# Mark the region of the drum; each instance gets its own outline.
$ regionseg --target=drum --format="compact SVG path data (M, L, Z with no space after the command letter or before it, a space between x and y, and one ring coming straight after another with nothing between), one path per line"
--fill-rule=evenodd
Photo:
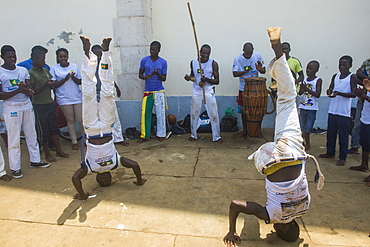
M245 79L245 85L243 95L243 110L246 115L247 121L248 135L251 137L259 137L260 135L261 125L264 115L273 113L275 109L270 112L267 112L268 94L272 93L268 91L266 87L266 78L262 77L249 77Z

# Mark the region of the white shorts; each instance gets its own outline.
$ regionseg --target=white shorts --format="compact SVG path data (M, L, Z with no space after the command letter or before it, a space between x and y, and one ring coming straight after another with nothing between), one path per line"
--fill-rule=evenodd
M266 179L266 188L268 200L267 199L266 207L269 217L269 221L266 221L266 223L287 223L291 222L294 218L299 217L306 213L309 207L310 203L310 197L307 180L305 175L301 174L297 179L289 181L283 182L272 182Z

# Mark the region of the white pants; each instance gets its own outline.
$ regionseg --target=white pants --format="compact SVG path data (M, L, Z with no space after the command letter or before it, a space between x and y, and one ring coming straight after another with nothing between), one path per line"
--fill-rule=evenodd
M83 110L83 124L87 137L97 135L101 136L106 133L111 133L114 127L115 115L115 109L116 109L113 90L114 88L114 79L113 70L111 62L110 51L107 52L103 52L98 71L101 82L100 103L97 102L96 87L96 83L97 81L95 76L97 59L96 55L90 52L90 60L85 54L83 55L81 71L82 79L82 96L83 102L82 106Z
M303 149L300 125L299 120L296 104L296 92L294 78L293 78L289 67L286 61L285 55L276 60L274 59L268 67L269 73L277 82L277 86L278 90L277 95L275 127L275 136L274 140L279 148L279 142L289 141L293 146L297 146L299 150Z
M307 155L304 150L298 114L296 104L296 95L295 82L287 63L285 54L278 59L273 59L268 67L268 71L272 78L276 80L278 92L278 96L276 106L276 113L274 142L269 142L264 144L247 159L254 159L257 170L263 173L263 170L271 165L284 161L290 161L300 159L306 159Z
M218 109L216 99L214 92L212 88L206 90L205 94L206 98L206 103L205 107L211 122L212 130L212 137L213 141L217 141L221 138L220 133L220 125L219 120ZM197 140L197 130L200 126L199 117L202 105L203 95L202 90L193 90L191 106L191 130L192 132L191 137Z
M165 111L166 107L165 100L165 96L164 92L155 92L154 95L154 102L155 112L157 119L157 128L156 133L157 137L165 137L166 135L166 120Z
M5 174L6 176L5 165L3 154L1 148L0 149L0 177L4 176Z
M122 131L122 129L118 113L117 108L116 106L115 111L115 120L113 132L113 139L114 143L120 142L124 141Z
M32 109L15 112L9 113L3 113L8 133L8 147L9 167L12 171L21 169L21 161L20 138L20 133L22 127L24 132L28 149L30 157L31 162L41 162L40 155L39 146L37 140L37 136L35 126L35 117L33 109Z

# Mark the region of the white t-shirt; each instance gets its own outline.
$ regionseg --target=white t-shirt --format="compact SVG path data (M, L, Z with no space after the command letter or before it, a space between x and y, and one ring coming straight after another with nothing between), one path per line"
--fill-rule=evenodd
M365 124L370 124L370 103L366 100L365 99L363 109L361 114L361 118L360 121ZM369 96L370 98L370 92L367 92L367 96Z
M11 92L19 88L19 83L21 82L25 83L25 80L30 78L28 70L23 67L17 66L16 65L16 69L12 70L5 69L0 66L0 83L2 86L2 92ZM28 95L21 93L19 93L8 99L3 101L3 112L6 113L32 109L32 105L30 99Z
M240 84L239 91L244 91L245 78L250 77L257 77L259 76L259 72L256 68L256 64L259 60L262 64L262 67L265 67L263 58L259 52L253 52L253 53L250 59L247 59L241 54L235 57L234 59L232 71L245 71L249 68L249 72L240 77L239 78Z
M300 104L299 102L299 107L300 109L311 110L317 110L319 109L318 104L318 98L312 95L307 92L304 92L301 97ZM310 81L307 80L307 76L306 78L305 76L304 81L307 85L308 88L315 92L316 92L317 81L321 78L317 77L314 80Z
M82 103L82 94L79 86L70 78L61 86L55 89L56 100L59 105L68 105ZM65 78L67 74L73 71L76 78L81 79L80 71L77 65L70 62L68 67L61 67L59 63L51 67L50 73L53 77L53 80L59 81Z

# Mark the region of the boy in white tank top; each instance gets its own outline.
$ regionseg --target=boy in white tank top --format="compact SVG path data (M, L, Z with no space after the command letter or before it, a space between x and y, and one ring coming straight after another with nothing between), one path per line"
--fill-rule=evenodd
M298 94L302 96L298 107L300 111L299 117L302 135L304 142L305 150L311 150L310 137L316 117L316 113L319 108L318 103L318 98L320 97L322 84L322 79L316 76L316 74L319 68L319 62L315 61L310 61L307 65L306 70L307 78L306 76L300 86Z
M335 158L335 151L337 135L339 136L339 146L340 148L339 159L336 164L338 166L344 166L346 163L351 117L351 108L352 98L356 98L356 94L351 90L357 86L357 80L356 75L350 72L350 68L352 67L352 58L349 56L342 56L339 61L339 69L340 73L333 75L327 94L331 99L328 112L327 139L326 145L327 149L325 154L320 154L319 158Z
M141 169L137 162L124 157L120 157L114 145L112 133L114 127L115 111L115 105L113 92L114 82L114 77L109 48L111 38L107 38L103 39L102 46L103 54L99 66L99 76L101 80L101 84L100 103L97 102L96 85L97 81L95 76L97 61L97 56L90 51L91 44L89 39L83 36L80 36L83 46L84 53L81 68L82 80L83 120L85 132L87 137L86 146L87 151L81 166L72 177L72 181L78 193L74 197L75 199L86 200L90 195L83 190L81 180L85 177L87 173L97 173L96 180L103 187L111 185L111 176L110 171L115 169L120 166L133 169L137 179L134 183L137 185L142 185L147 181L141 177Z

